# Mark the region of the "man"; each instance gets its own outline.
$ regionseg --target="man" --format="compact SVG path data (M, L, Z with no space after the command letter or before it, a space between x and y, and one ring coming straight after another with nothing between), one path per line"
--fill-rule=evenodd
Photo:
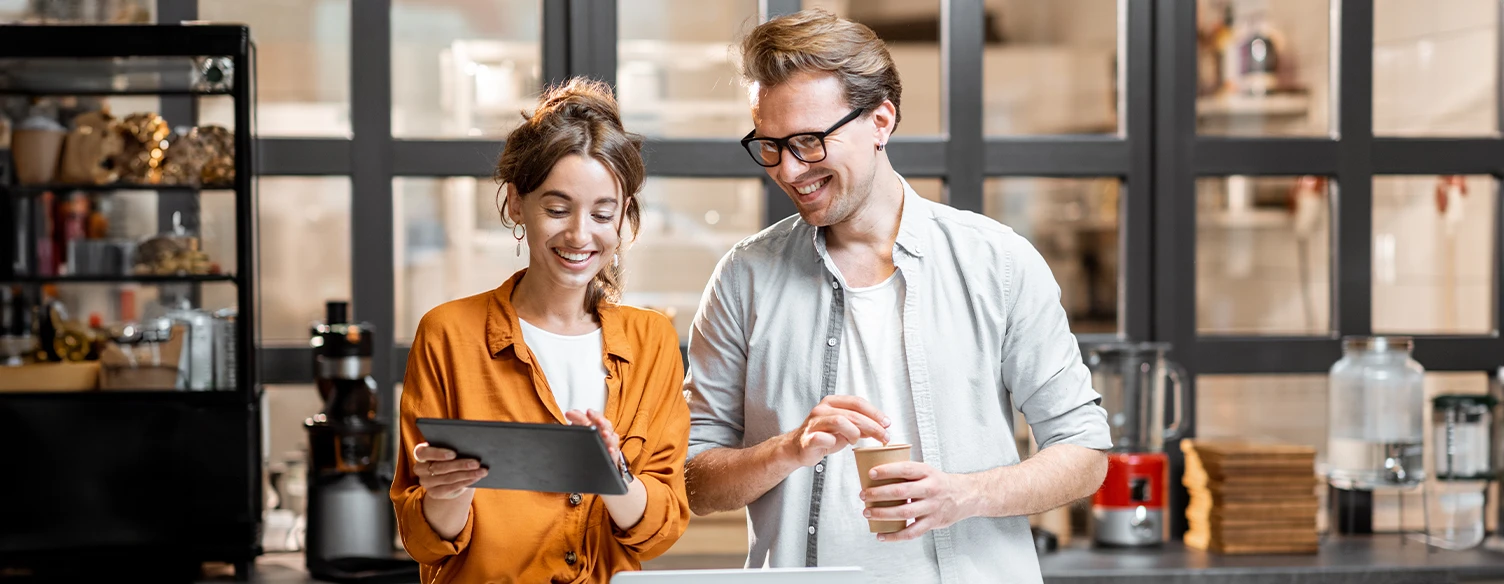
M1039 582L1041 577L1026 517L1092 494L1103 481L1110 438L1106 420L1059 301L1059 289L1041 256L1021 236L990 219L921 199L892 168L884 149L900 119L900 80L884 44L866 27L815 9L775 19L755 28L741 43L743 76L748 80L755 129L743 144L793 200L799 213L740 243L719 264L692 324L686 390L691 401L692 424L686 476L691 507L698 514L749 507L751 522L749 566L861 566L881 582ZM873 478L907 481L862 491L850 448L860 442L912 443L916 460L876 467ZM862 498L906 503L870 511L870 519L914 519L905 530L885 535L869 534ZM1013 433L1014 409L1022 411L1042 450L1021 464Z

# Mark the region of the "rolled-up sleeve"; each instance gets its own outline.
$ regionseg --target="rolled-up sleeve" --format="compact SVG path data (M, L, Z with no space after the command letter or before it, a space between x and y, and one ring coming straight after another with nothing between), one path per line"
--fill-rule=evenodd
M747 344L741 319L743 312L735 259L735 249L720 261L704 293L691 327L688 348L688 371L684 381L684 390L690 409L690 434L688 458L692 459L701 452L722 447L742 447L744 431L744 403L747 357Z
M646 490L646 504L643 517L628 530L612 529L617 541L641 561L653 559L666 551L681 537L688 525L690 514L683 470L689 433L690 417L683 395L679 390L684 375L677 336L672 324L667 318L661 318L658 326L657 343L649 360L646 391L658 397L652 412L651 450L647 452L645 463L631 465Z
M1007 309L1007 328L1003 345L1003 386L1010 393L1013 405L1024 414L1041 449L1058 444L1070 444L1101 450L1112 448L1105 410L1099 405L1102 397L1092 388L1090 370L1083 364L1077 340L1070 331L1066 314L1060 302L1060 290L1048 266L1036 249L1021 237L1017 237L1008 254L1010 268L1006 275L1005 298L1011 302Z
M468 545L471 538L474 516L473 511L454 541L445 540L428 523L423 510L426 489L419 485L413 467L412 452L416 445L424 441L416 425L417 418L442 418L451 417L447 411L442 368L442 347L436 347L435 336L442 337L442 333L434 333L426 317L417 330L407 363L400 406L400 443L403 447L396 457L396 471L390 493L402 542L409 555L420 564L437 565L462 552Z

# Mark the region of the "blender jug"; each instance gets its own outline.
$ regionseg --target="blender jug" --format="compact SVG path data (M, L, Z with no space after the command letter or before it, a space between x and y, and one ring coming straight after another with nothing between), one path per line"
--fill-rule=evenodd
M1168 343L1112 343L1089 347L1086 362L1092 373L1093 387L1103 398L1102 407L1107 411L1114 452L1163 452L1163 441L1177 439L1184 430L1184 368L1164 357L1171 347ZM1169 426L1164 423L1167 384L1173 384L1175 393L1172 405L1174 416Z

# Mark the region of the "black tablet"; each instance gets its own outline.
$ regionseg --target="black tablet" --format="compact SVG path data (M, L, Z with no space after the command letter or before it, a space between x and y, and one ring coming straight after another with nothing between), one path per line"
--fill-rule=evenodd
M614 495L627 494L627 487L598 432L594 429L584 426L427 418L419 418L416 422L425 440L432 446L454 450L460 458L475 458L490 472L473 486L478 488Z

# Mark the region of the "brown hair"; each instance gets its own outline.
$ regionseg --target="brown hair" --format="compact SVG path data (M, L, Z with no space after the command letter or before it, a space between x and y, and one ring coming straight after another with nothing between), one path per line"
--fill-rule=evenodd
M777 86L799 72L824 72L834 74L842 84L845 99L851 107L870 112L887 100L893 103L895 111L895 129L901 118L901 84L897 70L885 43L868 26L838 17L826 10L814 8L771 19L750 31L740 42L740 72L745 81L767 87Z
M636 196L645 181L645 167L641 156L642 136L626 131L621 121L618 105L609 86L599 81L576 77L563 84L550 87L544 91L538 108L530 115L524 114L526 121L510 133L496 166L495 177L502 185L497 196L504 200L502 193L506 184L514 185L520 196L537 191L560 159L572 154L597 160L613 174L623 194L623 213L635 238L640 222L640 211ZM588 287L585 299L585 310L596 314L602 302L618 303L622 290L622 270L615 260L593 278ZM498 206L504 226L509 224L503 201Z

